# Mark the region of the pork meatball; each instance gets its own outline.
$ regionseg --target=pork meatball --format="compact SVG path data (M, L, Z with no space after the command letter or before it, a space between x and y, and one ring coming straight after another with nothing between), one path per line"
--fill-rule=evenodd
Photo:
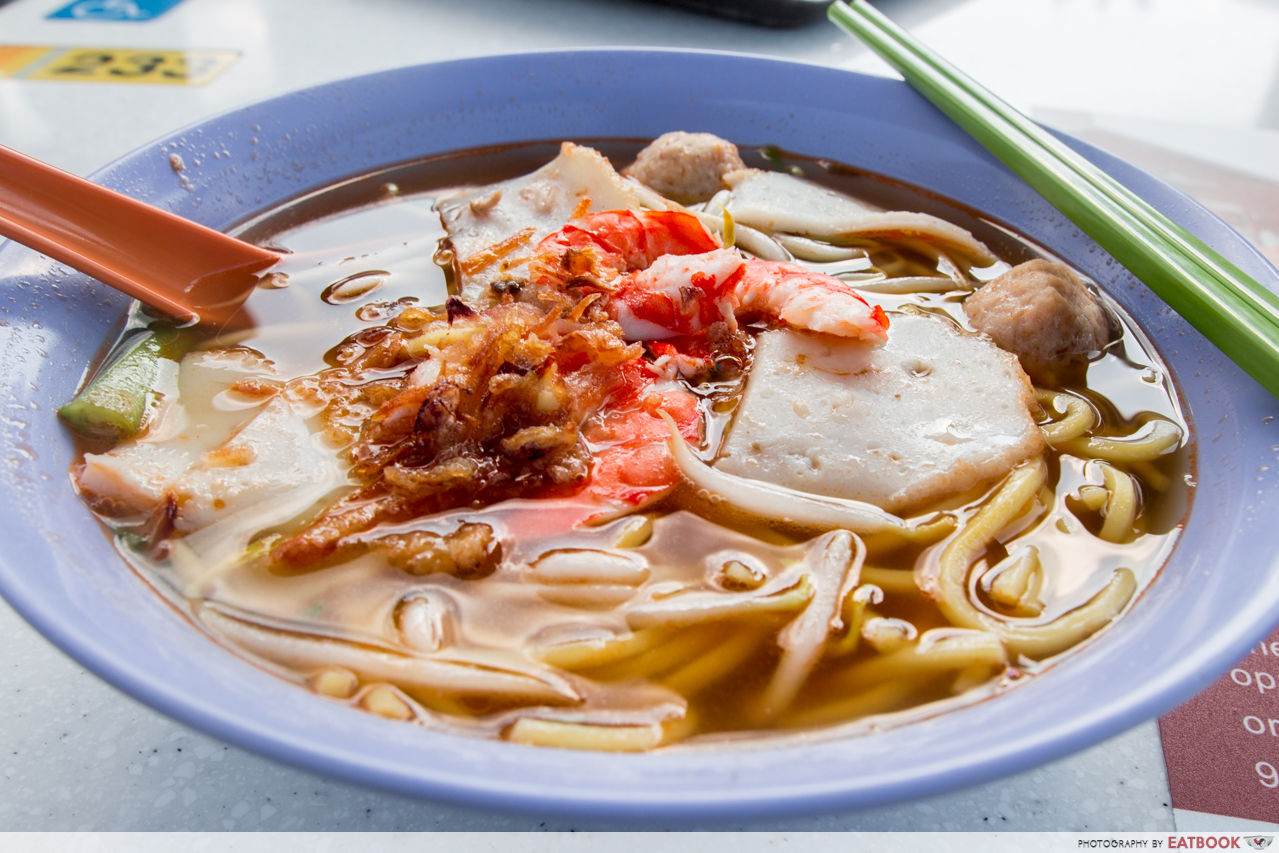
M980 288L964 302L968 319L976 329L990 336L999 347L1017 355L1028 367L1051 364L1072 355L1101 350L1111 339L1111 327L1108 315L1092 294L1066 265L1037 258L1016 266Z
M733 144L711 134L679 132L663 134L641 151L634 163L624 170L623 174L636 179L660 193L682 204L691 204L709 200L715 193L724 188L723 177L726 173L746 168Z

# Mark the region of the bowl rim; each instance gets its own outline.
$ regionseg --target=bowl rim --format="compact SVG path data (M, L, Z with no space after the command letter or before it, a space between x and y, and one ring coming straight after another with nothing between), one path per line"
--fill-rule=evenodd
M23 617L66 653L118 688L168 715L236 745L309 770L392 791L491 808L634 820L755 818L878 804L923 796L1017 772L1113 735L1185 700L1226 670L1271 628L1279 598L1279 574L1273 554L1256 575L1261 583L1211 642L1173 666L1133 683L1124 695L1101 691L1106 704L1009 732L1005 742L974 745L968 752L892 762L875 753L872 784L830 763L858 757L857 738L727 752L695 751L626 756L572 753L426 733L431 749L417 754L396 729L421 730L373 719L352 721L328 712L315 715L330 730L354 729L350 744L321 743L308 733L191 695L154 669L154 661L122 660L101 636L60 619L67 611L24 577L17 556L0 553L0 591ZM138 189L138 176L156 170L143 162L189 136L216 136L219 128L253 126L284 113L389 90L408 79L453 78L476 72L501 80L531 69L568 87L577 68L634 70L658 58L692 72L729 64L744 74L773 75L824 83L837 78L864 92L908 105L915 115L930 109L903 83L809 63L737 53L637 48L585 49L477 57L389 70L319 85L231 110L176 130L110 163L91 177L121 190ZM1231 259L1279 290L1279 271L1209 211L1141 170L1067 135L1060 137L1210 241L1227 242ZM1275 412L1275 400L1219 357L1211 366L1226 373L1227 404L1237 413ZM928 737L912 737L906 726L892 730L896 747L935 748ZM410 766L398 751L446 759L444 768ZM1003 169L968 140L955 143L996 172ZM256 670L245 677L257 687L280 680ZM1237 553L1244 542L1223 543L1218 563ZM1130 614L1106 635L1133 634ZM359 747L376 741L389 748L378 755L360 754ZM0 253L0 275L18 252L6 245ZM174 190L159 201L179 208L184 201ZM999 703L1032 691L1028 684L1000 698ZM1078 679L1073 661L1054 668ZM1269 496L1247 509L1260 516ZM16 536L6 523L1 540ZM1181 542L1173 560L1191 543Z

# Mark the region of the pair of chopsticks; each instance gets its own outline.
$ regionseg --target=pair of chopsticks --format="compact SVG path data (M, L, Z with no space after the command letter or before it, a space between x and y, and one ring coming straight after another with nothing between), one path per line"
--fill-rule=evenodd
M969 133L1150 288L1271 393L1279 397L1279 298L1198 239L1035 123L909 35L863 0L837 1L827 10L830 20L865 43L904 76L910 84Z

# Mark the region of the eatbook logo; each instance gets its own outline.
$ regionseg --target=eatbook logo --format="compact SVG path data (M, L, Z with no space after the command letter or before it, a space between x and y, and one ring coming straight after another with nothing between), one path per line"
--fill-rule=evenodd
M1252 836L1245 839L1249 847L1255 850L1262 850L1268 848L1271 844L1273 840L1273 836Z

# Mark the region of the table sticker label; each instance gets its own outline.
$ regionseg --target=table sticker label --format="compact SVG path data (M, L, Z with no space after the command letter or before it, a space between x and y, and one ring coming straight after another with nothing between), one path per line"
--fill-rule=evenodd
M48 15L48 19L64 19L106 21L148 21L160 16L183 0L76 0Z
M210 81L234 62L239 57L239 52L220 50L161 50L108 47L86 47L64 48L44 46L0 45L0 77L14 77L32 80L53 80L77 82L136 83L171 85L201 85Z
M53 48L38 46L12 45L0 45L0 78L6 77L17 76L20 71L32 65L52 52Z

